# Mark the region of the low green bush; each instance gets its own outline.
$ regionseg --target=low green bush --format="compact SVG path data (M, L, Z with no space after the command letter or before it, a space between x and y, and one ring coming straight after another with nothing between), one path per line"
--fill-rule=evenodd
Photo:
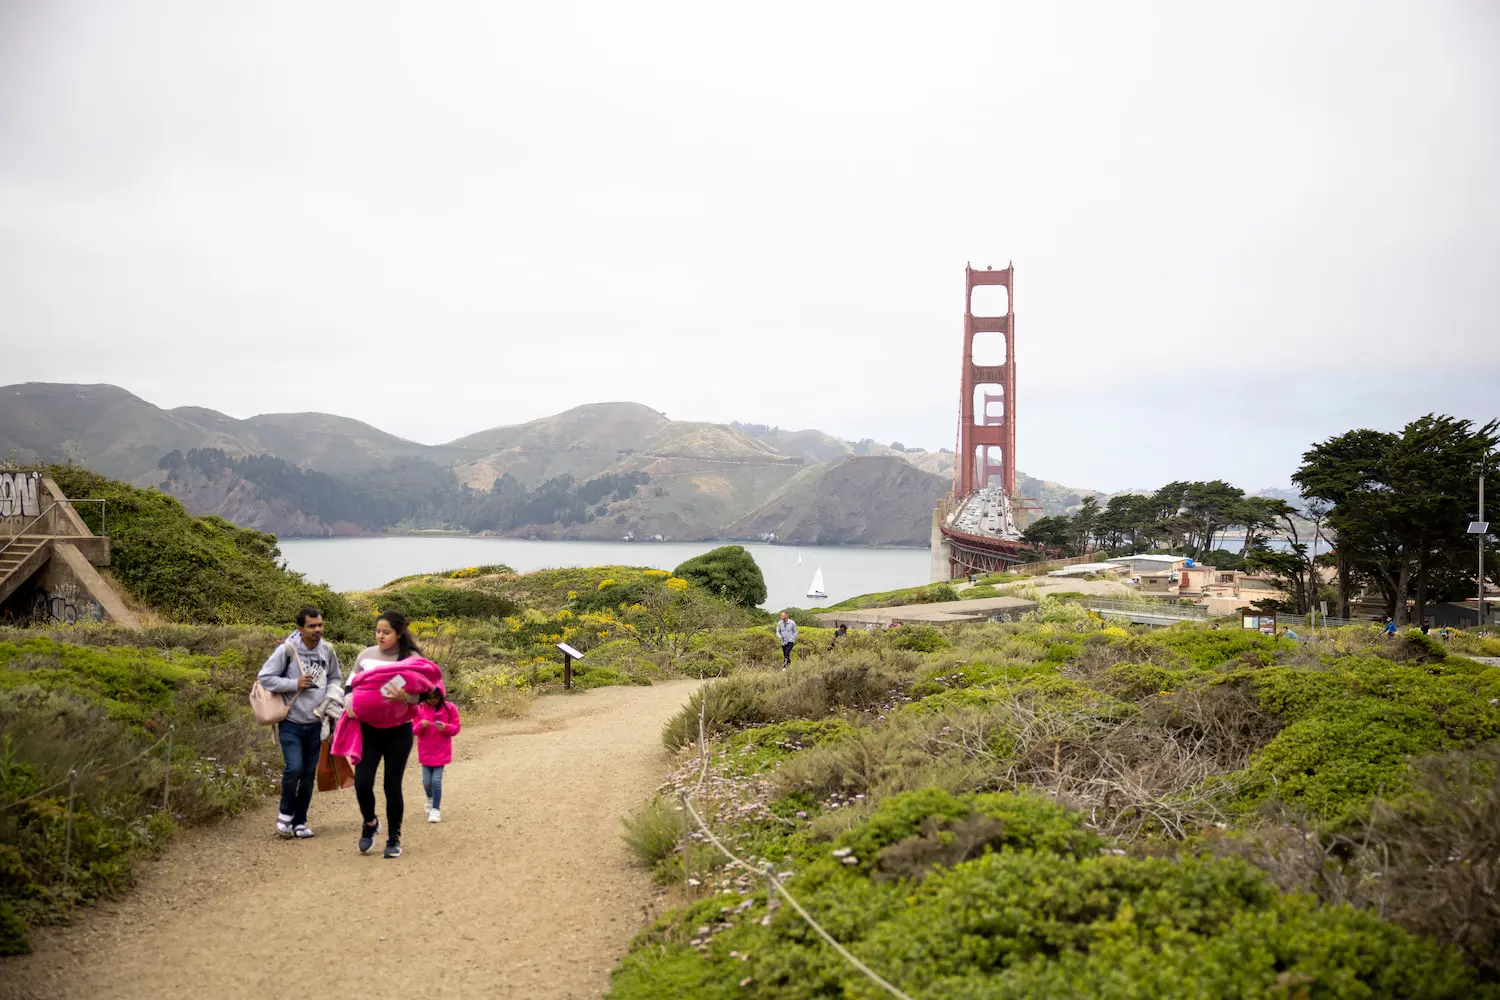
M432 582L406 584L369 595L379 612L399 612L411 620L430 618L455 619L480 619L499 618L514 614L519 609L515 600L498 587L486 587L481 583L465 584L445 584Z
M46 634L8 632L0 649L0 955L26 951L28 927L61 919L73 905L118 893L131 883L133 858L162 844L177 824L208 821L243 809L269 790L280 766L277 748L250 719L246 695L262 657L234 647L246 636L221 630L197 645L219 651L213 655L141 646L87 646L61 642ZM64 865L69 773L77 770L69 863ZM170 815L160 809L169 767L171 772Z
M1098 854L1098 841L1057 805L1035 796L953 796L921 792L895 798L832 845L810 843L798 858L788 888L827 932L915 998L1213 996L1283 998L1292 989L1309 996L1451 998L1496 996L1448 950L1346 907L1321 906L1307 896L1281 894L1254 867L1234 859L1142 859ZM837 996L874 999L888 995L822 943L795 912L785 907L768 920L759 897L720 896L671 912L638 936L614 972L610 998L628 1000L677 995L711 999L753 995L770 999ZM974 856L895 877L869 858L912 860L958 850Z
M142 490L72 466L52 466L47 472L70 499L103 499L107 501L107 528L111 540L110 571L138 600L166 618L180 622L277 625L291 623L302 606L316 606L324 612L331 638L347 638L367 632L366 623L356 620L345 599L325 586L310 584L301 575L283 568L275 536L236 526L218 516L193 517L176 498L155 490ZM80 504L77 511L97 534L104 528L97 504Z

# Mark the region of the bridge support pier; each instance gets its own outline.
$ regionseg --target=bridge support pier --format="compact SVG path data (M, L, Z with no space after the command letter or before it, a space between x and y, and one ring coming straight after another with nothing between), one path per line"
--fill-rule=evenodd
M931 559L930 568L930 583L948 582L952 577L951 552L951 544L941 529L945 516L943 506L940 505L933 510L931 529L930 544Z

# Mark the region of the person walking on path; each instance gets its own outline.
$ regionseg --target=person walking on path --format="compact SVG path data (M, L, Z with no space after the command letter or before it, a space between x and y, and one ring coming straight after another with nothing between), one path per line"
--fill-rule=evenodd
M305 839L314 836L306 817L314 790L322 733L322 708L329 686L341 684L341 665L334 649L323 640L324 622L319 608L305 607L296 615L297 628L269 657L256 677L265 690L291 696L285 719L276 726L284 763L280 803L275 829L280 837Z
M456 707L447 700L443 689L437 688L422 695L414 725L426 805L428 823L439 823L445 766L452 761L452 739L461 730L461 720Z
M840 623L836 628L829 647L829 652L835 649L840 639L844 638L847 634L847 624Z
M798 629L796 622L792 620L787 612L783 610L776 625L776 634L781 646L784 658L783 670L791 665L792 653L797 639Z
M363 822L358 848L362 854L370 850L379 831L374 786L377 769L384 762L383 789L386 801L387 841L384 858L399 858L402 852L400 840L404 815L402 780L413 744L413 728L410 720L388 728L379 728L357 718L350 698L344 713L360 722L361 756L355 767L355 791ZM421 651L411 634L405 616L398 612L386 612L376 621L376 644L366 648L356 656L350 680L365 670L384 666L419 655ZM385 697L415 705L420 698L416 694L387 689Z

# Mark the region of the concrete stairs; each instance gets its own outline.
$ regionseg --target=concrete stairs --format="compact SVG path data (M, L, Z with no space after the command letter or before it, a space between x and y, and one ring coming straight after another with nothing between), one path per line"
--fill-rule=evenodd
M49 560L53 539L43 536L30 536L22 535L10 540L0 552L0 603L8 598Z

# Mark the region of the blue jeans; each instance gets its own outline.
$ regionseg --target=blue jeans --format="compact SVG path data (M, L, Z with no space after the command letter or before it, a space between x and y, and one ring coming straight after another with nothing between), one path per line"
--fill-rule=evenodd
M441 800L444 765L431 766L421 765L424 794L431 802L433 809L439 809Z
M301 723L285 722L278 724L278 740L284 756L284 764L279 811L282 816L288 816L293 825L306 823L308 810L313 794L321 743L321 722Z

